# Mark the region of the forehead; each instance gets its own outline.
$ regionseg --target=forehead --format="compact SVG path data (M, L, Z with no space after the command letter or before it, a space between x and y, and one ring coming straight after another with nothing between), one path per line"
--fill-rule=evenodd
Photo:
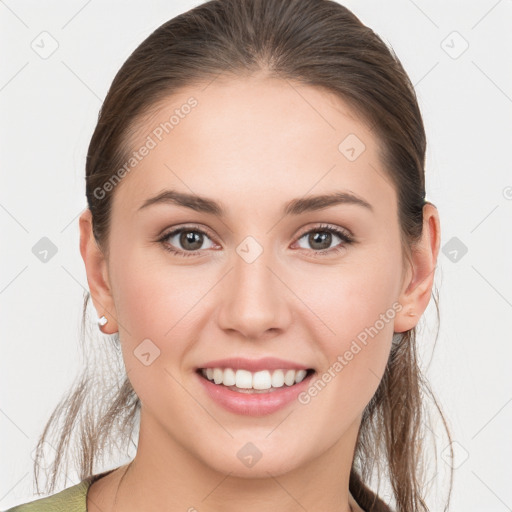
M130 154L138 153L137 160L123 178L114 195L114 202L121 201L132 208L140 206L146 198L168 188L209 196L219 196L224 204L227 198L232 206L248 207L256 195L263 204L265 198L284 202L287 198L328 192L334 189L350 190L364 197L378 208L395 199L395 192L381 162L379 140L363 120L338 96L321 89L285 80L257 77L228 79L224 77L202 85L184 89L156 104L135 126L129 141ZM151 149L141 151L145 145Z

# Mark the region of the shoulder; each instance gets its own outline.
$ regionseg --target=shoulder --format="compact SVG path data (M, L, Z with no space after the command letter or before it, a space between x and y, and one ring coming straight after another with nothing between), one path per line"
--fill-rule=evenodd
M115 471L115 468L85 478L79 483L73 486L67 488L50 496L43 497L30 502L18 505L3 512L87 512L87 492L92 483Z
M86 512L86 499L87 491L92 481L92 476L73 486L65 489L50 496L43 497L30 502L18 505L5 511L6 512Z

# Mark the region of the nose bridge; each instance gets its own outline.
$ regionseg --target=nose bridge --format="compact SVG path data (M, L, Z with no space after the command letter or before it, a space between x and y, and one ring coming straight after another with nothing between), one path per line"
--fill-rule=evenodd
M291 316L288 306L285 287L275 275L275 258L269 246L265 247L253 237L246 237L235 249L232 261L232 270L225 282L220 300L219 325L224 329L233 329L238 331L246 337L257 338L270 329L282 330L287 326Z

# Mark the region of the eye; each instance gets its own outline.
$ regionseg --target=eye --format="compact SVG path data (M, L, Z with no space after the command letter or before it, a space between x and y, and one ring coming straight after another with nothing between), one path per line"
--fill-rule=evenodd
M158 241L162 243L164 249L174 254L181 256L192 256L197 255L200 250L211 248L214 246L208 234L204 231L198 228L192 227L183 227L169 232L163 235ZM210 245L203 246L204 242L210 240Z
M164 234L158 241L163 245L164 249L176 255L186 257L199 255L203 249L210 249L216 246L207 232L199 228L192 226L175 229ZM303 233L296 242L301 249L309 249L299 243L304 239L306 244L309 244L315 255L323 256L339 251L355 241L349 232L335 226L323 224ZM341 240L334 246L330 245L337 240ZM204 242L208 242L205 247Z
M298 240L299 247L309 249L300 244L301 240L305 239L306 244L309 244L312 249L319 255L331 254L332 252L336 252L345 246L354 242L353 237L346 231L334 226L324 224L311 229L300 236ZM331 243L336 242L336 238L342 241L333 247Z

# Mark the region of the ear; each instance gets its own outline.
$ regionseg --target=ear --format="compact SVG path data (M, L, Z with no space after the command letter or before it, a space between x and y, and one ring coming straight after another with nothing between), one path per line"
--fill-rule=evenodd
M423 208L423 231L421 239L411 250L411 262L403 280L401 293L399 299L402 308L395 317L394 331L398 333L406 331L415 327L430 301L441 238L439 216L436 207L431 203L427 202Z
M100 327L101 331L106 334L112 334L118 331L115 308L108 277L108 273L107 262L94 237L92 229L92 212L87 208L80 216L79 220L80 234L80 251L85 264L88 283L93 303L99 317L104 315L108 321L106 325Z

